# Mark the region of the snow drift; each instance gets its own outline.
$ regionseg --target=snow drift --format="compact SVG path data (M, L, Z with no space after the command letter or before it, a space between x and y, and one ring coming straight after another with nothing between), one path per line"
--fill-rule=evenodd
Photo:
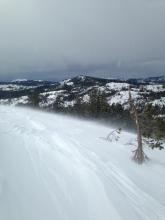
M165 152L161 151L145 149L146 153L152 159L148 163L141 166L134 164L130 159L132 147L126 144L136 137L132 134L123 132L119 141L110 143L103 140L99 137L104 137L110 132L109 128L98 124L51 114L13 107L0 106L0 219L3 220L133 220L165 220Z

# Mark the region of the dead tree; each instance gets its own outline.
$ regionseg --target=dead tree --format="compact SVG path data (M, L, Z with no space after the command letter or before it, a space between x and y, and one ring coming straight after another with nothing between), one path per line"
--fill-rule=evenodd
M121 132L121 128L118 128L114 130L109 133L105 139L106 140L112 142L113 140L118 141L120 137Z
M134 154L132 158L133 160L139 164L142 164L145 160L149 159L148 158L145 154L143 150L143 146L142 131L141 127L140 118L138 114L138 110L133 100L131 94L131 90L129 86L129 101L130 109L130 113L135 123L137 132L137 149L134 150L133 153Z
M118 128L113 130L105 137L99 137L102 139L106 141L113 142L114 141L118 141L119 140L122 129L120 128Z

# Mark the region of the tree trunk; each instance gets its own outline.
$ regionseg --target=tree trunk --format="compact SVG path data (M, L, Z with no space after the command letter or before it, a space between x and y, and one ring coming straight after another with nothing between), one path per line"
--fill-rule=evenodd
M137 140L138 144L137 148L134 152L133 161L134 159L137 163L142 164L145 160L145 156L143 150L142 136L141 131L140 123L138 115L136 108L134 108L134 114L136 126L137 132Z
M139 164L142 164L145 160L147 158L144 153L143 150L142 136L140 124L140 120L139 118L137 109L132 99L130 88L129 89L129 95L130 111L131 115L132 115L135 122L137 133L137 139L138 145L136 150L132 152L134 153L133 157L133 160Z

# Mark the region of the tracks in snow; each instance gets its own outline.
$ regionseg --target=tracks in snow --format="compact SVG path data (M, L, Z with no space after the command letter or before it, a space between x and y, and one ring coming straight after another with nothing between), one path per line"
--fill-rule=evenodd
M131 219L154 220L163 220L165 208L161 203L137 186L135 182L129 178L125 170L120 166L115 163L110 153L109 156L109 160L105 162L99 154L91 148L84 145L76 135L81 135L81 128L77 128L77 133L70 131L62 132L65 127L60 121L59 125L54 126L50 120L48 124L43 120L39 120L34 112L31 116L18 113L14 118L8 114L9 118L10 119L0 118L0 124L7 128L3 133L6 137L11 133L23 140L24 143L21 147L25 149L25 154L30 162L30 166L35 174L35 178L42 183L43 187L56 207L56 211L59 219L67 219L67 215L71 217L70 219L76 219L79 217L69 211L75 209L75 205L80 212L82 210L81 203L84 204L84 213L87 209L96 220L101 219L103 213L100 212L100 205L105 215L103 220L108 220L112 212L115 220L121 219L126 220ZM3 191L3 176L0 176L0 198ZM86 217L85 212L83 218L90 219L90 216ZM61 214L65 212L65 217ZM95 212L92 208L95 207Z

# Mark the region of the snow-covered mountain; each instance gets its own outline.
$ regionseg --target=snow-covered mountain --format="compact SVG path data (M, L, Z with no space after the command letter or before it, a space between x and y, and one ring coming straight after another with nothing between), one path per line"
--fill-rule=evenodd
M132 219L137 220L164 220L165 206L165 151L152 150L146 148L145 152L151 160L140 166L130 160L131 152L134 148L127 144L135 138L134 134L123 132L118 142L108 142L100 138L106 136L111 130L110 128L88 121L77 120L63 116L14 107L0 106L0 138L1 142L0 149L0 220L97 220L128 220Z
M128 88L131 84L132 96L136 103L145 104L150 104L159 106L160 108L165 107L165 84L164 77L155 77L144 79L130 79L126 80L112 79L107 79L91 77L81 75L83 76L78 76L71 79L64 80L58 83L57 82L37 81L23 81L19 80L11 83L0 83L0 103L5 104L9 103L13 105L23 104L27 105L29 102L28 96L36 90L42 97L39 106L43 108L49 108L51 109L58 96L60 96L64 107L74 106L76 97L80 98L82 102L87 103L89 99L90 92L94 89L98 90L105 94L107 101L110 106L112 105L121 104L125 110L128 106Z

